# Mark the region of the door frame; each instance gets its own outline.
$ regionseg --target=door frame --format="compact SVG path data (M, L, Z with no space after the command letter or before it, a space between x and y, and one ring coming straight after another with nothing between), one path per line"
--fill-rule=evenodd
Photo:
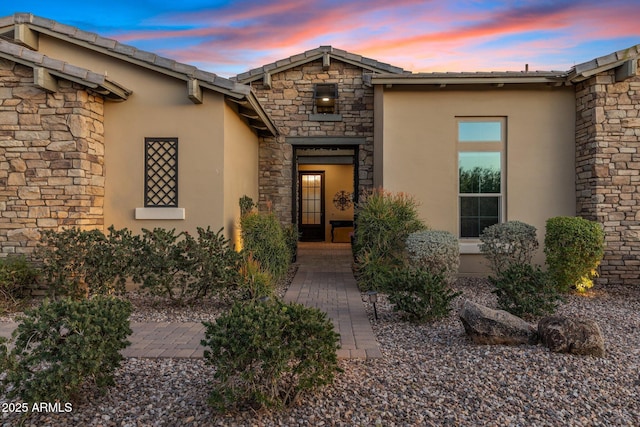
M316 225L314 224L307 228L317 230L313 237L308 237L304 240L302 235L304 226L302 223L302 205L303 201L300 197L298 201L299 205L298 220L298 230L300 234L300 241L325 241L326 237L325 231L326 227L326 218L325 195L325 170L306 170L302 171L298 171L297 177L298 183L298 188L302 188L302 177L305 175L321 175L321 184L320 189L321 215L320 224Z
M322 150L331 149L350 150L351 154L353 169L353 197L354 205L359 199L360 188L359 183L359 156L360 146L366 143L365 138L357 137L289 137L286 141L292 145L293 162L292 160L292 199L291 203L292 211L291 222L299 226L298 199L299 188L298 177L299 167L298 169L299 155L298 150L304 150L315 149ZM321 164L326 164L331 163L330 158L323 156ZM336 159L341 157L345 156L335 156Z

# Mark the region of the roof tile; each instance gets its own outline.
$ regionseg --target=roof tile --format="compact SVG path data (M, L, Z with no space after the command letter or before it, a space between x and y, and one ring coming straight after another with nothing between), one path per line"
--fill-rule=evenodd
M26 60L27 60L36 64L41 64L43 60L44 56L43 55L39 53L26 48L24 49L23 49L21 57Z
M87 75L88 75L89 71L83 68L66 63L65 62L62 71L66 74L83 79L86 79Z
M156 56L154 63L157 66L159 66L163 68L170 69L172 70L176 61L173 60L165 57L160 56Z
M55 22L52 28L54 31L70 36L75 36L75 34L79 31L78 28L67 25L57 22Z
M0 40L2 48L2 51L6 52L8 54L13 55L17 57L22 57L22 54L25 49L25 48L19 45L2 40Z
M144 62L154 63L157 55L153 53L145 51L140 50L136 50L133 55L133 58L137 59Z
M98 37L95 42L94 44L97 46L105 48L111 50L115 49L116 44L117 46L117 41L115 40L102 37Z
M134 46L126 45L121 43L117 43L114 49L113 48L114 52L122 54L128 56L134 56L134 55L137 50Z
M42 62L43 67L53 70L61 71L62 73L65 63L62 61L45 56L44 55Z
M77 31L74 38L91 43L95 43L98 37L99 37L97 34L89 32L83 31Z
M194 66L177 62L174 61L173 68L176 71L186 75L191 76L194 74L197 68Z

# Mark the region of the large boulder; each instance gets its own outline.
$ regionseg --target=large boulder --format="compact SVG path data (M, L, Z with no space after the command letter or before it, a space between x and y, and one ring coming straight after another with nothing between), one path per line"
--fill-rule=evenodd
M467 334L475 343L482 344L504 344L508 345L531 344L537 344L537 336L535 327L522 319L512 314L502 310L494 310L468 300L465 300L459 313L459 317Z
M538 324L538 331L540 342L546 346L553 352L567 353L579 355L587 355L599 357L604 357L605 353L604 341L600 327L596 322L590 319L578 318L570 318L558 316L549 316L540 320Z

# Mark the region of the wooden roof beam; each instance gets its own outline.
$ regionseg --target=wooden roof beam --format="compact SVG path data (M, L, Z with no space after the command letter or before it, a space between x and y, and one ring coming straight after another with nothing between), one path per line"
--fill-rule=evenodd
M14 41L24 46L37 51L39 46L39 38L37 33L29 28L26 24L15 24L14 29Z
M56 78L51 75L48 70L41 67L33 67L34 77L34 85L48 92L52 93L57 92L58 88L57 82Z
M203 104L203 96L202 89L197 79L192 79L188 81L188 96L191 101L195 104Z
M327 52L322 55L323 60L323 70L325 71L329 70L330 66L330 56L328 52Z

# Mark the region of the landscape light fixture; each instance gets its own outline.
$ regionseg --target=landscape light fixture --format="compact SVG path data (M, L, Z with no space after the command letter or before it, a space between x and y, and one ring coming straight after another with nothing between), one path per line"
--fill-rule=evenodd
M374 310L374 316L376 320L378 320L377 309L376 305L377 301L377 294L379 294L375 291L369 291L367 293L369 300L370 303L372 303Z

